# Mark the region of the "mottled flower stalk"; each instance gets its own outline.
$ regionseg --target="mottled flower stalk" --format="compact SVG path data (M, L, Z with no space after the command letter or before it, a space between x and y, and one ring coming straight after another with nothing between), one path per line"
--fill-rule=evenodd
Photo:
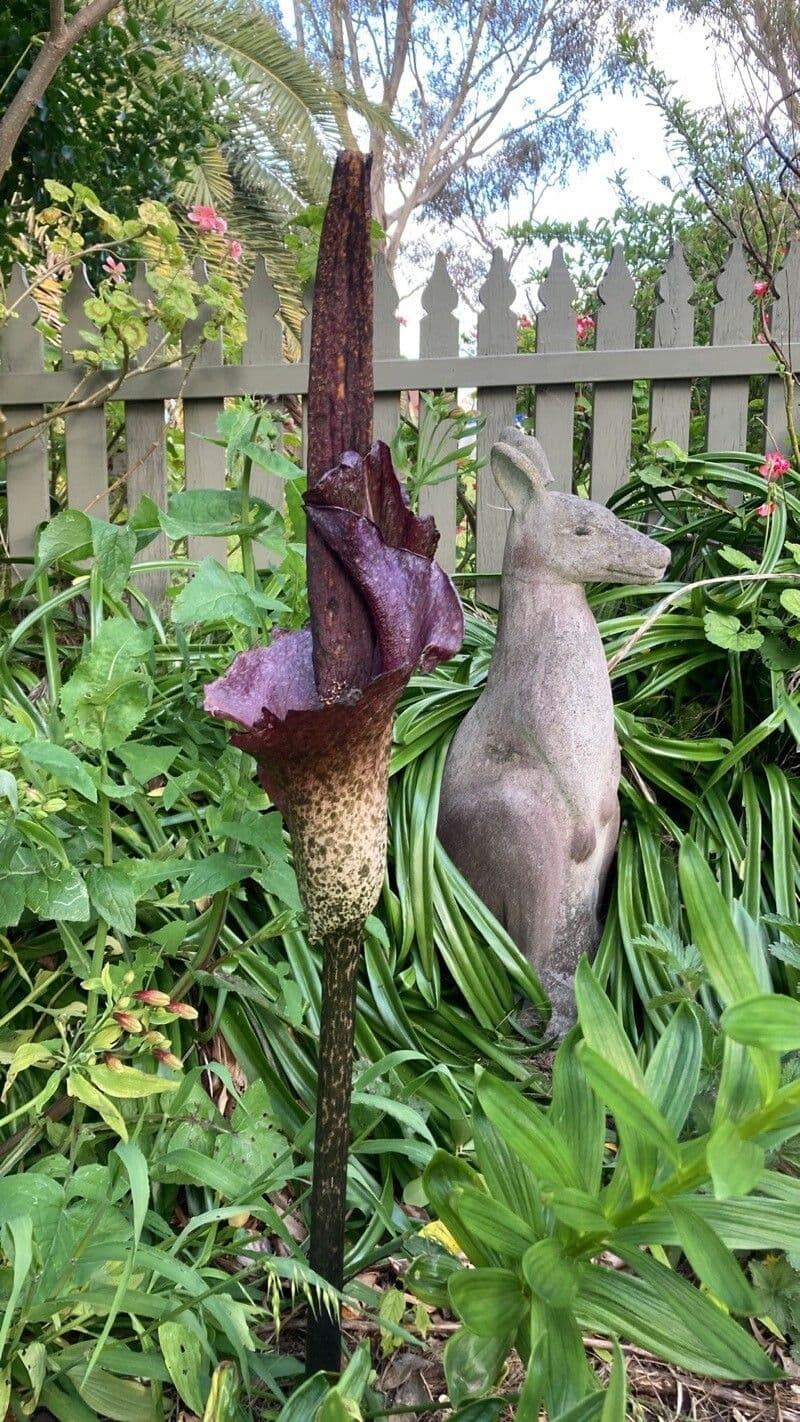
M310 626L299 632L275 634L270 646L241 653L224 676L206 688L206 710L241 727L232 741L257 759L260 781L282 813L291 836L298 883L311 939L322 944L323 982L312 1194L310 1263L335 1288L342 1289L356 985L364 920L378 901L386 865L388 775L394 710L415 667L429 669L459 649L464 622L455 589L432 558L439 538L431 518L419 519L411 511L384 444L372 444L372 274L369 239L369 160L349 152L338 156L322 234L312 321L308 413L307 543ZM309 1371L340 1369L341 1348L338 1324L324 1311L309 1320L307 1356Z

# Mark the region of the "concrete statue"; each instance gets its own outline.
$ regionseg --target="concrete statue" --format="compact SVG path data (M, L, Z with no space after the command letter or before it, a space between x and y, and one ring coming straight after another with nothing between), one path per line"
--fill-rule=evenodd
M544 450L536 439L513 427L504 432L490 455L494 477L512 512L504 555L498 635L485 689L460 726L449 751L442 787L438 832L447 852L538 972L553 1004L552 1031L562 1035L574 1020L573 974L581 954L595 952L600 934L598 913L618 838L620 760L609 675L601 639L583 588L588 583L640 584L660 581L669 563L669 550L629 527L604 506L550 489L553 480Z

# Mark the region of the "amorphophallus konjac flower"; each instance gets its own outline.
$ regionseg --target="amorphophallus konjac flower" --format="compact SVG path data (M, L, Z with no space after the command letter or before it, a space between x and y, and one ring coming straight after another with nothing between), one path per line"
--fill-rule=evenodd
M432 558L439 538L432 519L415 516L394 471L388 446L372 442L372 271L370 247L369 158L350 152L338 156L321 238L312 319L308 405L307 570L311 625L299 632L275 633L270 645L239 654L223 677L206 688L205 707L212 715L235 723L234 743L255 757L261 782L282 813L291 837L299 888L311 938L322 944L323 988L312 1187L310 1264L339 1290L342 1286L355 998L363 925L380 895L386 857L388 772L394 712L408 679L419 665L428 670L460 649L463 633L462 607L450 580ZM326 1313L309 1320L308 1369L338 1370L342 1358L338 1325Z

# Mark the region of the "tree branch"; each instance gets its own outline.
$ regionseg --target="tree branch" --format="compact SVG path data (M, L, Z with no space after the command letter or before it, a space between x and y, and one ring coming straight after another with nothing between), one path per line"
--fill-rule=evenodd
M104 19L122 0L89 0L66 23L63 0L50 0L50 19L51 27L33 64L0 121L0 180L4 177L10 166L15 147L26 125L66 56L89 30Z

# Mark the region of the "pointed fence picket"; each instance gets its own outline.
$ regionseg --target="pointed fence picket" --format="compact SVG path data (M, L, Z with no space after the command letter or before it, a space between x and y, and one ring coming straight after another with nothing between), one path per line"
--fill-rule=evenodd
M440 254L423 295L419 359L401 359L396 289L380 258L375 277L375 433L388 441L395 432L404 391L475 392L473 403L486 422L478 437L479 470L475 492L476 567L481 597L494 602L508 516L487 464L490 446L515 415L518 387L534 387L535 431L547 450L558 488L572 488L576 389L592 391L591 494L604 503L625 480L630 463L634 381L650 384L649 438L688 444L693 383L708 381L706 448L745 448L752 377L766 378L765 447L784 449L788 441L784 389L769 347L755 339L752 282L741 247L734 245L717 280L710 345L694 345L694 285L679 243L675 243L658 284L652 347L635 346L634 285L619 247L599 287L595 347L577 349L575 289L560 246L540 287L536 353L517 352L516 288L501 252L495 252L480 295L475 356L459 352L458 292ZM6 540L18 577L30 566L37 528L51 515L51 439L63 426L67 492L70 504L103 518L125 499L131 509L144 494L163 508L167 493L167 435L177 415L185 436L185 486L196 491L224 486L225 452L214 442L218 418L228 400L247 394L268 402L302 397L307 386L309 318L304 322L299 361L282 325L279 300L260 258L244 295L247 335L239 365L224 364L221 341L205 339L205 309L184 329L180 361L169 363L162 333L151 325L147 349L126 375L85 371L79 359L93 327L83 308L92 288L82 268L77 269L64 299L60 363L46 371L38 308L21 267L15 267L4 294L15 315L0 326L0 439L5 438ZM800 243L792 241L766 306L776 340L795 371L800 370ZM448 570L456 567L458 508L454 478L422 487L420 509L435 516L441 535L439 558ZM110 476L106 402L112 399L124 404L124 463L121 475ZM282 480L254 466L252 492L279 508L285 495ZM225 556L223 539L195 536L189 540L190 557ZM142 592L158 601L166 589L166 574L151 569L138 577ZM166 557L169 541L161 534L140 555L148 562ZM139 264L134 289L149 297L145 267Z

